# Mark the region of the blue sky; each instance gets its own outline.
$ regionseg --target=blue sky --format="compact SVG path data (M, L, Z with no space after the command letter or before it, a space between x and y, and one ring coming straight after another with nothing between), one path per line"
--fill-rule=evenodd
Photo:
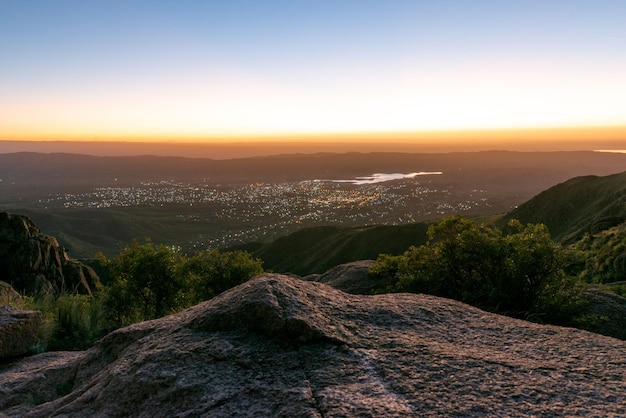
M213 138L230 136L413 131L626 125L626 1L325 1L50 1L0 0L0 139L179 138Z

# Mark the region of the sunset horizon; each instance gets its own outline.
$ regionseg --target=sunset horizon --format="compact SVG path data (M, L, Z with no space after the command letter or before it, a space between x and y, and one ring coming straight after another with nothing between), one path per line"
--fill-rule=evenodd
M0 140L0 153L28 151L35 152L59 152L82 153L105 156L150 154L154 155L215 158L235 158L279 154L327 152L458 152L500 150L533 152L538 151L622 151L626 149L626 126L590 127L446 131L398 132L372 132L305 135L301 134L283 135L182 138L129 137L72 138L61 136L57 138L33 138L15 139L9 138Z
M441 4L407 1L384 5L374 2L259 3L245 1L211 2L192 1L179 5L162 2L130 2L87 3L68 1L0 4L0 12L5 18L0 34L7 41L0 49L0 141L60 141L190 143L331 142L362 143L387 142L480 145L527 141L530 148L544 141L559 143L626 141L626 58L620 52L626 41L626 32L620 18L626 11L626 5L618 2L526 2L522 5L484 1Z

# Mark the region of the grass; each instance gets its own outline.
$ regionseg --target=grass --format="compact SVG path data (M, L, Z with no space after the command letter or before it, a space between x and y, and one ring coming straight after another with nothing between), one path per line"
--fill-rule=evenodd
M607 288L608 290L622 297L626 298L626 283L618 283L620 284L616 284L608 285Z
M24 297L20 300L12 304L20 309L37 310L42 312L43 321L40 328L38 341L33 349L34 352L83 350L90 347L105 334L106 330L104 326L102 301L100 297L76 294L72 295L66 294L57 297L52 294L46 294L35 297Z

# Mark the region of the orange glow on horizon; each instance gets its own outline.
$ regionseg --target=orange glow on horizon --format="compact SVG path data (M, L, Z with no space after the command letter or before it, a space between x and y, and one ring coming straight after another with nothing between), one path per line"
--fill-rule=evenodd
M279 143L302 142L315 142L324 143L340 141L346 143L379 143L383 142L404 143L414 143L429 142L446 144L453 143L474 144L478 145L506 141L525 141L530 143L544 141L558 142L595 141L626 141L626 125L622 126L531 128L505 129L441 130L402 132L311 133L247 135L188 135L172 134L148 135L115 133L90 134L84 133L49 133L33 131L26 133L9 133L1 134L0 141L35 141L122 142L196 143L213 143L217 144L275 142Z

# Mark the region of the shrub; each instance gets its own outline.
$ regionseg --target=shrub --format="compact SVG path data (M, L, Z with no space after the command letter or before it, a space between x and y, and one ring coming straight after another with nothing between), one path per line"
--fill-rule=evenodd
M238 285L263 272L262 261L251 257L249 253L242 251L224 252L215 249L208 251L199 252L186 261L182 271L185 279L189 281L194 297L194 301L200 301L209 299L226 290Z
M185 307L181 300L181 294L184 290L184 284L178 272L183 263L183 256L173 248L162 245L157 246L149 242L142 244L135 242L124 248L117 257L105 261L110 273L111 283L106 292L105 302L106 316L112 327L122 326L139 321L157 318Z
M107 266L110 277L110 284L105 293L104 303L108 327L111 329L137 322L157 318L178 311L202 300L208 299L263 272L261 261L242 251L222 252L216 249L197 253L191 257L187 257L175 249L162 245L157 246L149 242L142 244L135 242L122 250L118 256L110 260L103 259L102 264Z
M576 281L565 273L568 260L567 252L551 239L545 225L523 225L517 221L510 221L506 233L488 226L475 224L465 217L455 216L440 220L428 229L429 240L425 245L409 248L401 257L380 256L370 272L381 281L381 288L403 291L427 293L459 300L492 311L523 317L537 315L558 317L558 309L570 309L569 302L574 303L579 289L572 283Z

